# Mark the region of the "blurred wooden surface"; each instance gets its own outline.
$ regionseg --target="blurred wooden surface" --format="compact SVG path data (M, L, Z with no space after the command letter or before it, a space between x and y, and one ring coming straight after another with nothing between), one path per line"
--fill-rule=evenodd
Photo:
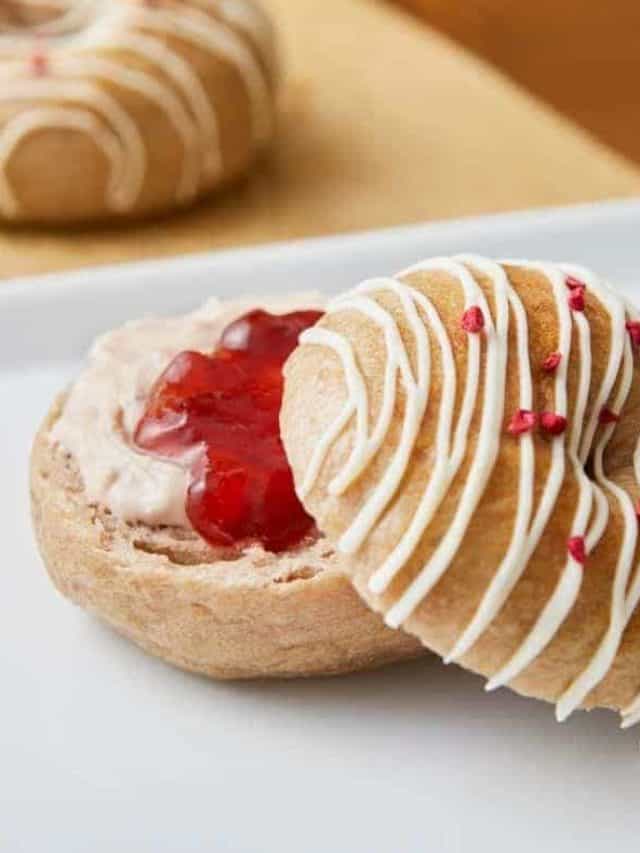
M195 210L147 224L55 233L29 230L0 231L1 276L8 276L138 258L179 253L518 208L586 201L634 194L640 190L640 172L467 53L399 9L370 0L265 0L281 28L287 77L283 97L282 124L278 143L250 179Z
M425 18L429 23L456 39L496 65L533 92L631 158L640 161L640 2L633 0L539 0L532 3L509 0L398 0Z

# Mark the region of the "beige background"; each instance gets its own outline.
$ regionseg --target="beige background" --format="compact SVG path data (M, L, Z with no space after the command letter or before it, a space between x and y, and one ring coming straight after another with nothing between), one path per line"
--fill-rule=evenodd
M511 76L566 114L636 161L640 161L640 99L638 83L640 72L640 3L636 0L537 0L529 3L513 0L397 0L420 15L431 25L450 35L506 71Z
M264 0L279 22L286 70L280 135L276 146L249 180L190 212L142 225L59 232L8 229L0 232L1 275L8 276L136 258L177 253L502 210L628 196L640 191L640 173L635 167L545 107L482 62L416 21L410 14L374 0Z

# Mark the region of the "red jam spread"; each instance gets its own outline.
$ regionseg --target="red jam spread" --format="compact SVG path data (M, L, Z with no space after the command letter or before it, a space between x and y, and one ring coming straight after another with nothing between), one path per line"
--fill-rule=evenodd
M323 312L308 310L275 316L263 310L254 310L230 324L223 333L218 348L210 355L187 351L178 354L156 382L134 436L139 448L167 459L190 460L190 481L186 498L186 513L195 530L212 545L225 546L259 542L269 551L278 552L295 546L314 530L314 524L295 494L293 479L280 437L279 416L283 391L282 366L296 345L301 332L318 321Z

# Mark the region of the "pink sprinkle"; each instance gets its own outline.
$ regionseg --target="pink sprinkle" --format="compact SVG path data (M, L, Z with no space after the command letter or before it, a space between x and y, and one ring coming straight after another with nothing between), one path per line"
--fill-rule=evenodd
M585 290L584 285L577 284L576 286L572 287L568 299L569 307L574 311L580 312L584 311L585 305L585 300L584 296Z
M567 420L565 417L553 412L541 412L539 419L541 429L546 433L553 436L557 436L561 434L565 431L567 424Z
M537 421L537 417L535 413L529 410L519 409L512 417L507 427L507 431L512 435L519 436L532 430L535 426Z
M41 48L36 48L32 53L29 60L31 71L34 76L41 77L46 75L49 70L49 60L45 51Z
M576 289L580 289L585 290L586 286L584 282L574 276L568 275L565 279L566 286L571 290Z
M640 321L626 321L626 328L628 331L633 344L636 346L640 346Z
M28 61L30 70L33 75L37 77L42 77L49 73L50 65L46 39L42 35L36 34L30 55Z
M600 410L599 417L599 424L606 425L618 422L620 416L609 408L605 406Z
M639 522L640 522L640 499L636 502L635 507L635 512Z
M485 322L483 313L480 307L476 306L471 306L464 311L461 320L461 326L463 330L469 333L479 333L484 327Z
M557 352L551 352L545 359L542 364L542 371L549 373L554 373L559 365L561 361L562 357L561 353Z
M567 545L569 553L574 560L584 566L586 559L586 550L585 541L583 536L574 536L568 539Z

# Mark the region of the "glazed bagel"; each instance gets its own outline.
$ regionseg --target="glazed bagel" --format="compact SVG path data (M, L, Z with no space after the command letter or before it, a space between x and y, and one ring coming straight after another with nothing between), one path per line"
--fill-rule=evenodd
M364 605L341 570L341 560L323 537L280 554L269 553L260 546L216 548L203 541L179 515L167 515L167 505L178 492L182 511L185 486L176 467L152 461L130 449L131 427L153 378L180 348L201 342L212 347L225 325L260 300L220 305L214 302L187 318L142 321L111 333L96 344L92 360L69 393L56 399L34 442L31 464L32 514L38 545L51 578L61 592L149 652L177 666L217 678L283 677L343 673L420 655L421 645L413 638L385 627L381 619ZM127 381L117 400L118 411L107 406L107 391L90 396L93 383L120 382L118 374ZM65 418L76 416L81 410L90 420L65 427ZM91 438L74 456L63 443L76 448L85 430ZM266 301L274 311L284 303ZM133 416L120 412L132 405ZM154 352L152 341L163 335Z
M282 436L301 499L343 558L361 596L392 627L402 626L435 652L489 678L488 689L507 684L520 693L555 702L560 720L579 707L603 706L622 711L624 726L640 721L640 587L637 503L639 491L640 380L637 347L640 343L640 322L635 311L592 272L578 267L520 261L497 263L471 255L425 261L394 277L371 280L332 302L320 324L305 332L285 367L285 393L281 416Z
M16 222L70 222L115 217L138 217L183 206L245 173L274 131L274 100L277 74L273 31L269 19L253 0L24 0L14 0L3 7L0 28L0 218Z

